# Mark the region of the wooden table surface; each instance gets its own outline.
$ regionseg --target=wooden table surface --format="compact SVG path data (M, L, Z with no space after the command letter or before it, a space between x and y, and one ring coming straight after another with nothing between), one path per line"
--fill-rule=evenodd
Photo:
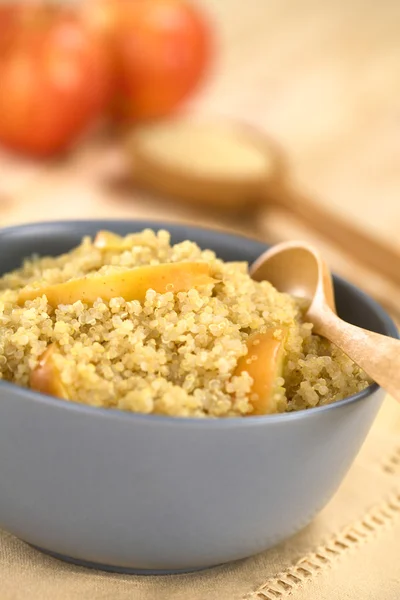
M214 19L219 43L218 61L207 85L188 108L205 114L231 116L257 125L278 141L285 150L297 188L382 243L400 252L400 91L400 2L393 0L335 0L197 0ZM35 220L100 216L143 217L152 216L193 220L204 223L217 222L224 226L271 238L276 224L285 220L266 211L254 221L236 220L228 214L219 217L197 210L187 210L170 202L145 197L134 191L104 184L104 174L114 169L113 149L94 140L82 146L67 159L51 164L36 164L2 153L0 157L0 222L4 224Z

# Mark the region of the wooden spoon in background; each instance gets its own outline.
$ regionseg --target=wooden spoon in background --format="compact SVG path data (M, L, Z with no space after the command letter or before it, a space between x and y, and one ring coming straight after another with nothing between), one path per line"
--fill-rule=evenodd
M134 128L127 137L126 144L127 155L130 162L133 181L144 188L165 196L183 201L189 204L196 204L208 209L218 207L232 211L252 207L259 203L265 189L276 174L276 153L271 142L256 129L236 122L222 119L175 118L170 120L155 123Z
M316 200L301 193L293 182L287 157L282 148L261 131L252 126L228 119L189 117L178 117L172 119L134 128L126 137L126 153L132 180L142 188L192 205L197 204L209 210L219 208L233 213L240 211L245 215L254 212L253 220L257 222L257 207L276 205L284 206L328 239L344 248L347 252L400 284L399 257L394 249L375 239L371 239L357 224L348 222ZM257 227L254 232L257 236Z
M256 281L269 280L279 291L310 300L310 305L306 312L305 318L314 325L314 331L326 338L337 346L393 397L400 402L400 340L395 339L360 328L344 321L336 315L335 310L332 281L329 269L316 248L305 242L294 241L276 245L261 255L251 266L250 273Z

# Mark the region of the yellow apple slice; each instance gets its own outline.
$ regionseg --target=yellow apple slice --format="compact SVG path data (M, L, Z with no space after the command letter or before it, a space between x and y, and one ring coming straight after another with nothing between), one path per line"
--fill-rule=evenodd
M277 412L277 402L274 394L277 378L282 376L285 352L284 345L286 334L286 330L273 327L263 332L254 333L247 341L248 353L239 359L235 370L234 375L239 375L245 371L252 377L253 381L250 397L253 408L251 415L258 415L269 414Z
M40 357L39 362L35 369L33 369L30 375L30 388L39 392L61 398L68 399L68 395L62 382L60 374L54 362L54 355L57 350L56 344L51 344Z
M131 244L126 239L119 235L109 231L105 230L100 230L97 234L94 240L93 245L97 248L103 250L122 250L131 248Z
M27 301L45 295L49 304L53 307L63 304L72 304L80 300L88 304L92 304L99 298L108 301L115 297L121 297L128 301L137 300L143 303L147 290L152 289L159 293L188 291L196 287L216 282L210 275L209 265L201 262L180 262L138 267L124 271L103 275L89 275L81 278L73 279L63 283L37 288L25 288L20 291L18 297L18 304L22 305Z

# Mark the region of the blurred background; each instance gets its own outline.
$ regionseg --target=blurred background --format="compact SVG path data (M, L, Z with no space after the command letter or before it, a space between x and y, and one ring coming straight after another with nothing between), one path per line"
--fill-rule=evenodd
M400 154L400 3L393 0L302 0L140 0L82 0L78 2L4 2L0 3L0 222L2 226L37 220L92 218L150 218L189 222L235 231L273 243L296 237L318 243L333 268L376 297L397 317L400 312Z

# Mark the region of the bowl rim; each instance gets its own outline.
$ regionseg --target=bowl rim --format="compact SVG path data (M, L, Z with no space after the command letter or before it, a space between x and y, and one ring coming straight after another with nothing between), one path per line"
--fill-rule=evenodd
M71 400L64 400L16 385L10 382L0 380L0 392L5 391L19 396L32 402L61 410L65 410L102 418L113 419L149 424L204 427L223 428L240 427L244 425L253 426L289 422L300 419L316 417L321 414L354 404L376 393L380 388L379 384L373 383L362 391L330 404L296 411L276 414L215 419L209 418L181 417L136 413L115 408L104 408L87 405ZM253 239L239 233L232 233L209 227L198 227L185 222L163 221L140 219L82 219L78 220L42 221L18 224L0 228L0 236L5 233L13 233L22 229L70 227L96 223L109 224L143 224L143 228L154 228L167 229L171 227L179 229L187 229L195 233L205 234L210 233L224 239L242 240L248 244L258 244L266 248L270 245L258 239ZM389 336L398 339L400 338L399 331L393 320L382 306L369 295L346 279L333 273L334 280L343 284L362 299L377 316L383 324Z

